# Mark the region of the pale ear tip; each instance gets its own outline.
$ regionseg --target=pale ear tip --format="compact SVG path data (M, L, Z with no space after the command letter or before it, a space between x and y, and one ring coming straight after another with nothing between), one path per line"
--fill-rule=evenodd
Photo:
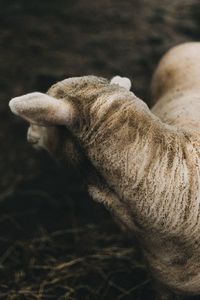
M12 112L13 113L17 115L19 115L18 109L19 110L21 108L23 103L25 103L24 100L26 101L31 99L34 98L39 98L42 94L43 93L35 92L31 92L33 93L25 94L26 95L16 97L11 99L8 104L9 107Z
M17 115L18 115L17 109L16 106L17 100L18 99L14 98L10 100L8 104L9 108L10 108L11 112Z
M113 84L117 84L122 87L126 88L128 90L132 89L131 88L131 83L130 79L126 77L122 77L118 75L116 76L115 76L111 79L110 83Z

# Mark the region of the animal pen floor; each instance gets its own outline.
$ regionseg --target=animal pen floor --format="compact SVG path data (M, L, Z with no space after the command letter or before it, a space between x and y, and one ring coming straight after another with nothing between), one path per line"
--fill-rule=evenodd
M66 77L93 74L108 77L118 74L132 78L134 92L150 104L149 88L151 75L161 55L170 47L181 42L200 39L200 7L198 1L134 0L121 1L117 0L77 1L68 0L48 1L28 1L22 0L10 1L0 0L0 114L1 118L0 137L0 172L1 176L0 187L0 299L78 299L106 300L153 299L154 295L151 282L140 254L136 249L137 243L130 237L121 232L105 209L91 200L83 190L80 178L65 168L58 167L45 153L36 153L26 142L27 124L13 116L8 110L7 104L10 98L31 91L45 91L53 83Z

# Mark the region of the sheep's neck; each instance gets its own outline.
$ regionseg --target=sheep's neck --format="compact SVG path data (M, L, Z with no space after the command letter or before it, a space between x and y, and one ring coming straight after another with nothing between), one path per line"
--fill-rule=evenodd
M139 228L148 229L162 230L171 225L171 216L168 216L166 220L167 226L164 225L163 217L167 215L174 203L170 203L174 197L172 187L177 176L176 172L184 172L185 166L181 164L182 170L177 170L178 165L183 158L183 144L179 133L171 127L164 124L157 118L139 101L137 106L133 103L125 105L117 109L115 114L104 114L103 121L96 122L95 126L91 127L89 132L84 137L84 142L87 155L112 190L114 190L132 215ZM121 113L118 109L122 109Z

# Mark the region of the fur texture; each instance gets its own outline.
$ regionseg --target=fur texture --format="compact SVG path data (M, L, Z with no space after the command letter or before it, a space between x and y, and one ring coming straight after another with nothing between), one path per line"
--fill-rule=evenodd
M193 81L191 78L198 76L196 64L200 64L198 59L199 43L194 43L181 46L171 51L162 61L155 74L152 85L154 97L157 102L151 112L144 102L137 98L133 93L118 85L109 83L106 79L89 76L66 79L51 87L47 95L66 103L72 112L69 120L66 115L65 125L83 154L83 158L89 162L90 167L86 170L88 175L88 188L93 197L97 200L104 203L115 215L123 226L137 236L150 269L158 285L178 294L200 294L200 257L199 253L200 239L200 139L198 129L200 118L196 112L199 106L198 78ZM44 121L49 118L48 109L42 112L38 107ZM171 296L163 292L160 298L165 299ZM36 116L32 113L30 121L34 124ZM24 110L22 117L26 119ZM41 108L43 101L41 97ZM56 110L54 118L56 121Z

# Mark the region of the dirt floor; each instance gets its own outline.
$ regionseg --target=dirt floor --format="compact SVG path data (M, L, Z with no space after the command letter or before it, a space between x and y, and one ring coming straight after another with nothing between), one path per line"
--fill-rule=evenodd
M153 299L152 283L140 254L136 249L136 241L122 233L105 209L91 200L83 189L81 179L64 167L58 167L46 154L34 151L26 142L27 125L9 112L7 104L12 97L33 91L45 91L52 83L70 76L92 74L104 76L109 78L117 74L130 77L133 82L133 91L151 106L149 89L152 73L159 59L166 50L183 41L200 40L200 5L198 0L179 1L153 0L118 0L74 1L70 0L44 1L9 1L0 0L0 170L1 177L0 186L0 299L91 299L106 300Z

